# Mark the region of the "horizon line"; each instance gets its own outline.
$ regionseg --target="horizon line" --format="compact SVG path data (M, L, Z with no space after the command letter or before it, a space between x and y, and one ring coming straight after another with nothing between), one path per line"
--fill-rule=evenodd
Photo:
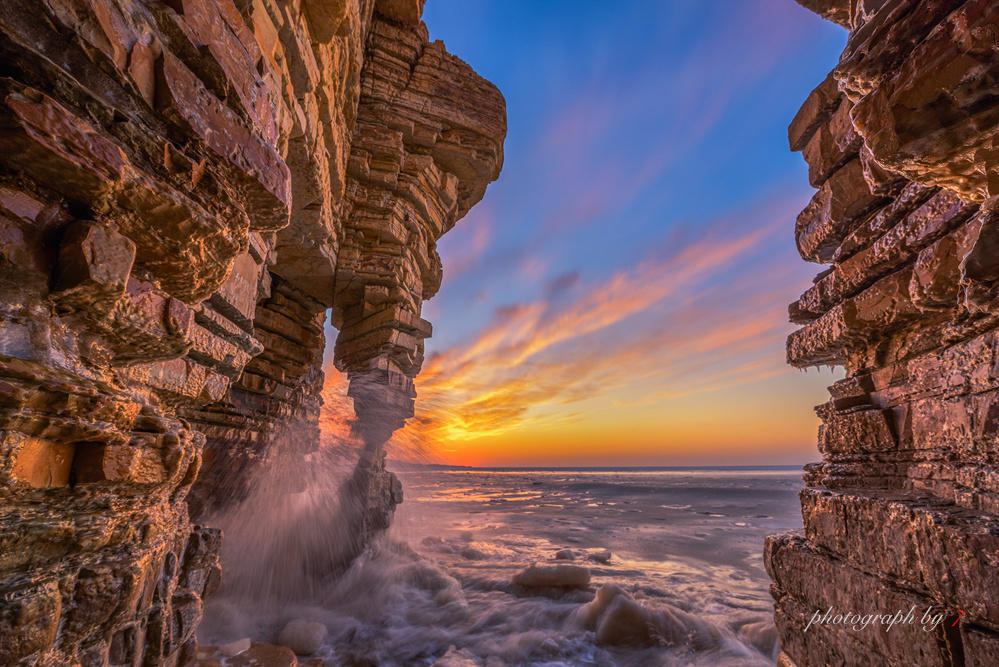
M671 466L654 465L618 466L470 466L447 464L428 463L424 464L390 460L386 463L412 468L430 468L442 470L503 471L633 471L641 470L650 471L718 470L803 470L803 465L793 464L720 465L693 465Z

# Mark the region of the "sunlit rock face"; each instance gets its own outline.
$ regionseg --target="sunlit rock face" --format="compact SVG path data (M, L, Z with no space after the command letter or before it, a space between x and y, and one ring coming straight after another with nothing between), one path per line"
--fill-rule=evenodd
M350 392L365 432L360 434L367 443L380 443L412 413L413 379L423 363L423 340L431 334L431 324L420 317L422 301L434 295L441 285L442 269L435 242L484 195L486 184L497 177L503 160L501 139L505 133L504 100L497 89L444 49L442 42L428 43L426 26L376 14L371 27L361 79L360 100L347 170L347 197L349 204L337 266L333 323L340 331L336 344L337 366L351 378Z
M789 309L792 321L803 326L788 338L788 362L799 367L829 364L845 366L847 377L830 387L831 401L819 407L821 462L807 466L801 497L805 534L770 537L764 558L773 581L777 624L785 658L800 664L995 664L999 658L999 409L999 211L999 164L994 153L999 132L999 5L989 0L806 1L800 3L851 30L847 46L836 68L809 96L788 130L791 147L804 155L816 194L796 222L796 239L803 259L830 265ZM915 605L916 619L886 632L882 625L860 630L833 624L808 624L817 610L866 614L906 612ZM929 606L944 619L925 630L920 618Z
M504 101L496 89L426 36L420 0L164 0L4 0L0 10L0 461L0 664L180 664L192 658L202 599L219 585L219 531L191 524L188 494L198 521L245 494L251 468L267 464L277 447L306 453L317 447L325 312L343 332L336 360L355 379L362 436L378 444L411 413L412 385L431 326L420 318L421 301L436 292L442 273L434 244L481 196L500 170L505 123ZM400 494L377 452L364 458L368 514L357 524L372 533L384 527Z

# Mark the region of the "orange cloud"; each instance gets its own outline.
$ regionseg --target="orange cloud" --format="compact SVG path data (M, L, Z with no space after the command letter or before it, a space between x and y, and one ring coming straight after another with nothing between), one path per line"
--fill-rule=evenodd
M448 238L452 245L461 247L462 252L450 260L445 267L445 275L448 280L453 280L473 269L480 260L488 248L493 236L493 218L492 213L487 204L479 204L449 234Z
M417 381L416 415L392 441L390 451L394 457L466 462L506 461L514 450L535 461L570 460L575 450L617 421L616 439L651 456L662 452L663 428L677 437L676 420L698 415L710 422L715 394L790 374L782 353L787 332L786 307L796 288L784 267L763 264L757 255L784 234L800 201L796 198L773 200L709 224L699 238L651 254L634 267L586 284L574 276L571 291L556 295L546 288L537 299L497 309L491 322L463 342L429 356ZM345 380L330 368L326 388L328 406L345 404ZM324 407L324 430L344 430L353 412ZM762 410L751 426L783 447L789 435L758 420L770 418ZM809 413L803 406L804 419L794 423L804 442L812 443ZM687 425L683 442L699 442L705 435ZM681 415L670 411L679 404L689 405ZM745 437L734 430L729 439Z
M666 255L649 257L631 270L619 272L593 285L565 305L558 306L546 297L498 310L493 321L464 343L430 356L418 381L417 415L397 439L408 443L411 452L415 441L430 451L460 451L463 443L501 436L519 430L581 420L586 413L565 407L594 399L628 401L616 395L634 387L651 385L642 401L651 402L748 383L785 372L782 349L787 330L784 307L790 297L783 280L761 292L759 281L747 281L743 289L715 285L719 274L781 232L795 203L773 203L753 212L753 217L774 221L742 234L730 234L730 220L717 221L701 238Z

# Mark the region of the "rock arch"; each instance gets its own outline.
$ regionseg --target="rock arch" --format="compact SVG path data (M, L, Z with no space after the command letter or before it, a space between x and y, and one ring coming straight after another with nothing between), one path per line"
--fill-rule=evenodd
M413 387L431 325L420 318L421 301L433 295L442 280L435 242L480 199L501 168L506 109L499 91L426 35L421 0L329 0L301 3L272 0L53 0L42 3L12 0L0 7L0 453L0 661L178 665L191 655L203 597L219 584L219 532L189 520L188 494L197 517L237 496L248 468L290 440L305 451L316 444L326 312L340 331L335 360L350 376L356 403L379 414L389 433L412 412ZM374 474L386 477L381 458L373 458Z

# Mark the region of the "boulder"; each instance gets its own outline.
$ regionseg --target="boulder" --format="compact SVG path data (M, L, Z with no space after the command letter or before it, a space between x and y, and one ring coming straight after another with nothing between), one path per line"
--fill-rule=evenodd
M515 586L531 589L536 588L551 588L582 589L588 586L590 579L590 574L588 569L580 566L562 564L553 566L539 565L533 565L519 572L513 576L511 583Z
M323 624L302 619L293 619L286 624L278 636L278 643L292 650L298 655L311 655L320 649L328 633L326 628Z
M230 667L298 667L298 661L293 651L287 647L264 643L253 642L249 649L228 660L226 664Z
M681 646L707 651L721 643L721 631L711 623L667 604L661 604L654 608L650 608L633 599L620 585L606 584L599 589L594 599L577 610L574 617L577 623L586 629L594 631L598 644L614 646Z
M432 667L478 667L478 663L472 653L464 649L459 649L453 645L449 647L446 654L432 663Z

